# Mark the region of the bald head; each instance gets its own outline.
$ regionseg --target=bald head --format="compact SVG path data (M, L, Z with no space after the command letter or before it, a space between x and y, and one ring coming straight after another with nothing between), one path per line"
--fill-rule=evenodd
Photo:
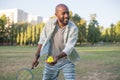
M58 4L55 9L56 14L59 10L59 8L65 8L69 11L68 7L64 4Z

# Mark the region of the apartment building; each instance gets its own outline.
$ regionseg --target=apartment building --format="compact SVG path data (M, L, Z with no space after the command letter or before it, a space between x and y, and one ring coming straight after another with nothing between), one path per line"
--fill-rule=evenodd
M22 10L15 8L16 9L12 9L0 10L0 16L5 15L6 15L6 16L9 20L10 23L14 23L21 22L22 21L27 22L28 15L27 17L28 13L27 13Z
M7 15L5 16L9 19L9 23L15 23L22 22L26 22L34 24L38 23L42 21L42 17L40 16L31 15L26 12L23 11L23 10L15 8L16 9L10 9L0 10L0 16L5 15Z
M41 16L33 15L28 15L28 23L35 24L41 22L42 22L43 18Z

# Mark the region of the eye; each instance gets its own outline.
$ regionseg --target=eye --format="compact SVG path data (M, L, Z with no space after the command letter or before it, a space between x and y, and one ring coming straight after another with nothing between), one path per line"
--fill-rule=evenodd
M63 12L62 15L66 15L65 14L69 15L69 12Z
M69 12L67 12L65 13L69 15Z
M61 14L64 15L66 13L64 12Z

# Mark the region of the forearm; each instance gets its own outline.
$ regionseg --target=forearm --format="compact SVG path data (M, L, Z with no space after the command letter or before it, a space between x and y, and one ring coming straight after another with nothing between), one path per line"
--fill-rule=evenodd
M37 49L35 53L35 57L32 64L32 68L33 70L35 66L36 67L38 64L39 63L38 60L40 56L40 52L41 50L42 44L38 44Z
M52 65L56 64L59 59L64 57L67 56L66 53L62 52L58 55L54 56L54 62L50 63L48 61L48 64Z
M43 44L38 44L37 49L35 54L36 58L39 58L40 57L40 53L42 45Z
M59 59L67 56L68 55L64 52L61 52L59 55L55 56L58 60Z

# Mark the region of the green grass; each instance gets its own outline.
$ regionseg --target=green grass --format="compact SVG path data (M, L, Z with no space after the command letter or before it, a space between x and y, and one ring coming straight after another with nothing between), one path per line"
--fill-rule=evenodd
M76 47L76 48L80 55L81 59L76 66L76 71L77 75L76 76L77 80L120 80L120 46L115 46L108 45L110 46L102 46L84 47ZM20 69L25 67L30 68L31 66L32 61L34 57L34 53L36 49L36 47L26 46L0 46L0 80L15 80L16 74L16 72ZM40 62L39 66L35 69L34 68L33 72L35 79L33 80L41 80L42 76L42 74L44 67L44 58L43 56L40 60ZM62 73L61 72L57 80L64 80L63 77Z
M87 79L94 80L98 80L96 79L103 80L120 80L120 76L119 78L120 74L120 47L118 46L101 46L97 47L77 47L77 51L81 54L81 60L78 65L80 66L76 69L79 70L78 72L80 75L80 79L82 76L82 79L80 80L89 80ZM82 72L80 72L81 69Z

